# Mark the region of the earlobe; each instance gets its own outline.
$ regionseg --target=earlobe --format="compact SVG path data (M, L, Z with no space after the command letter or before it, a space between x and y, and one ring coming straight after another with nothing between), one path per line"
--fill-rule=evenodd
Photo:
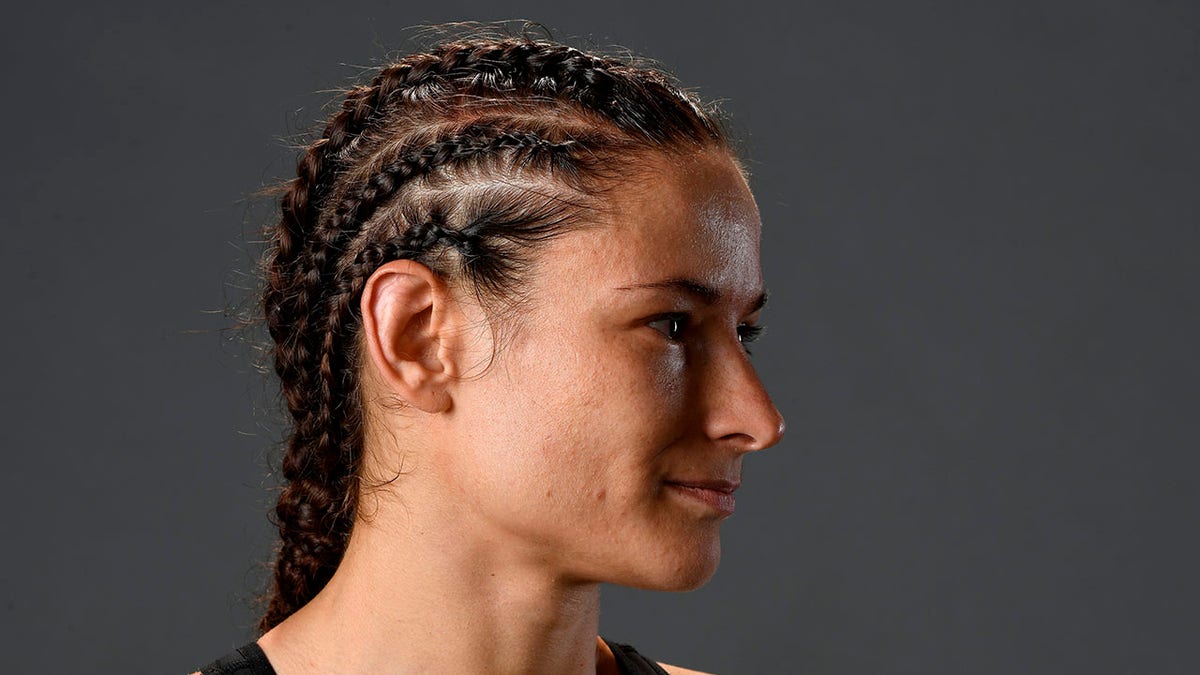
M401 400L422 411L433 413L449 409L451 401L448 386L454 366L447 361L444 341L449 334L450 310L448 290L442 280L427 267L412 260L397 260L386 263L373 273L364 287L360 303L365 346L373 368L382 384Z

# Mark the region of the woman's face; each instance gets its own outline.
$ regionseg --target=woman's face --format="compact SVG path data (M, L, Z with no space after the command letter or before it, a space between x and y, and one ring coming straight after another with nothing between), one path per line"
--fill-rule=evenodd
M454 446L442 479L454 483L472 527L571 580L601 581L665 590L697 588L714 573L720 557L719 528L734 506L729 491L740 482L745 454L776 444L783 432L783 420L762 386L741 339L758 320L764 294L760 265L760 218L749 188L728 154L709 150L688 158L657 157L652 168L612 192L603 226L576 230L546 243L540 250L516 337L502 347L484 375L457 384L453 409Z

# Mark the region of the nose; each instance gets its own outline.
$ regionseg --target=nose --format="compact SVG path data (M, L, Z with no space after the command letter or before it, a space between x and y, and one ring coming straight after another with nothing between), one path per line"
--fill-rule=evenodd
M710 355L710 376L705 384L705 427L710 438L743 453L765 449L779 443L787 426L781 414L772 401L754 367L739 343L730 350Z

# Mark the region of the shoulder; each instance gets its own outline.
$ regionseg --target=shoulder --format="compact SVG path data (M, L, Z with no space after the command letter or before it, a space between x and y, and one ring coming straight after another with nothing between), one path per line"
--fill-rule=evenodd
M710 675L709 673L685 668L664 663L658 661L658 665L670 675Z

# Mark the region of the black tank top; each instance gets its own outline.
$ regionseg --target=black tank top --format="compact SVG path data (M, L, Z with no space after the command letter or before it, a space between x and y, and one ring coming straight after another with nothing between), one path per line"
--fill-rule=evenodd
M275 671L256 642L252 642L218 659L201 669L201 675L276 675ZM630 645L605 640L615 657L619 672L623 675L669 675L657 663L646 658Z

